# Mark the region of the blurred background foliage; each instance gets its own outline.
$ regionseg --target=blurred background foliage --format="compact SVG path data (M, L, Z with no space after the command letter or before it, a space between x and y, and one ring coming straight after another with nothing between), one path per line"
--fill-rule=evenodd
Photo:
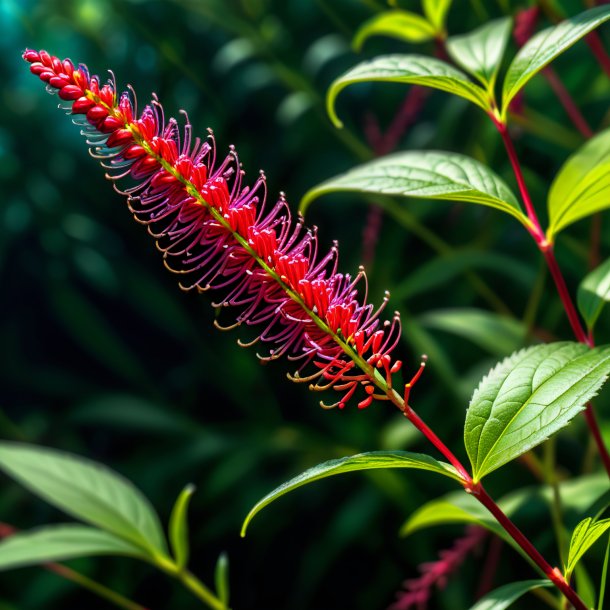
M260 366L254 352L234 345L247 331L217 332L211 325L216 314L206 298L180 292L144 230L133 223L123 201L104 180L98 165L87 155L77 129L57 109L19 57L27 46L87 63L94 74L113 69L120 88L131 82L142 104L156 91L169 116L185 108L198 134L213 126L221 154L233 142L252 181L261 167L269 177L270 199L285 190L294 210L307 189L373 155L365 133L375 122L385 130L402 103L409 88L385 85L353 87L338 100L347 128L334 130L324 112L324 93L332 80L362 58L385 52L433 53L433 44L414 46L396 40L372 38L357 55L350 46L359 24L389 6L379 0L0 0L1 97L0 166L2 201L0 208L0 436L73 451L105 463L135 481L166 519L176 496L188 481L198 486L192 503L193 571L209 582L218 553L230 553L233 608L369 610L388 606L404 579L416 577L418 564L430 560L464 530L447 527L399 540L397 532L406 515L449 487L420 473L375 472L322 482L288 496L258 516L244 541L238 538L241 521L254 502L284 480L323 460L376 448L429 450L400 416L381 403L366 410L324 411L317 406L320 397L286 381L287 361ZM327 197L312 205L307 222L319 225L322 245L340 239L342 270L352 272L366 258L372 298L378 302L386 288L394 295L389 307L403 313L405 374L413 373L423 352L431 356L426 374L414 392L413 406L461 456L463 416L472 388L493 362L535 338L570 338L571 333L530 238L517 223L490 210L435 202L386 202L375 249L370 245L371 223L380 222L372 202L352 197ZM432 92L397 147L461 151L491 165L512 185L510 168L494 128L478 108L439 92ZM544 79L538 77L527 86L523 113L513 132L541 215L550 179L569 153L581 143ZM0 574L0 610L104 608L108 605L40 568ZM123 558L74 562L77 568L152 609L198 607L196 601L143 565ZM582 42L554 65L593 128L607 125L609 83ZM0 520L23 529L62 518L6 478L1 481ZM529 6L526 2L456 0L448 16L449 33L464 33L489 19ZM590 221L582 221L560 236L557 254L573 290L589 267ZM437 596L431 607L469 608L487 550L483 548ZM578 472L587 459L586 432L580 420L559 438L559 457L565 471ZM521 464L512 464L488 481L495 496L535 480ZM494 584L530 575L529 569L506 548ZM586 2L559 0L543 4L568 15L580 12ZM539 545L548 543L541 516L523 525ZM606 217L602 223L599 257L610 255ZM610 440L608 404L599 405L606 438ZM598 323L599 343L610 341L610 323ZM421 13L418 0L403 0L399 6Z

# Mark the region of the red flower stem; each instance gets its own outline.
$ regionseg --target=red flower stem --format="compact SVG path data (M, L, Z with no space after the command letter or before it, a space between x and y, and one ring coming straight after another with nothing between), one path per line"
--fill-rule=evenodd
M592 32L585 37L586 44L587 43L600 66L609 77L610 75L610 58L607 54L604 48L599 35L597 32Z
M580 342L591 347L594 343L592 337L587 334L583 327L554 254L553 244L548 242L540 224L523 177L519 161L506 124L500 121L495 116L490 115L501 136L508 154L531 225L527 228L543 255L553 279L576 339ZM592 404L588 402L584 413L586 421L597 446L599 454L609 477L610 477L610 455L603 440Z
M553 68L548 66L542 71L545 77L573 124L584 137L588 139L594 135L592 130L589 126L569 92L564 85Z
M504 513L487 493L480 482L472 488L471 492L492 514L497 521L527 554L541 570L553 583L572 604L576 610L589 610L577 594L570 586L559 569L551 566L537 550L529 540Z

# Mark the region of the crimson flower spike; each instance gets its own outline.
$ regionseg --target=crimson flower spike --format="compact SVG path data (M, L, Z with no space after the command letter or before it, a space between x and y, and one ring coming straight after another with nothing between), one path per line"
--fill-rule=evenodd
M100 161L117 191L127 196L128 206L137 221L146 225L163 257L166 267L181 276L180 286L185 290L217 291L215 306L234 306L239 310L234 327L243 323L262 327L256 340L269 345L268 355L258 357L265 361L284 356L300 363L291 380L309 383L313 390L336 389L342 397L333 404L321 406L342 408L362 388L359 409L369 406L374 399L388 399L392 392L392 375L398 372L402 363L390 355L400 339L400 320L397 312L389 322L380 318L389 298L387 293L379 309L366 302L366 276L362 267L355 277L338 272L338 244L321 256L315 229L305 227L301 216L294 222L283 193L275 205L266 207L266 181L262 171L252 186L244 186L244 174L234 148L218 163L212 131L205 140L194 138L186 112L182 129L174 118L167 119L156 96L139 114L134 89L118 94L113 74L105 85L82 64L77 67L68 59L61 60L44 51L25 50L23 57L30 65L31 72L47 83L47 90L60 96L61 105L82 129L92 156ZM359 302L357 285L364 284L364 298ZM315 369L314 374L301 374L310 363Z

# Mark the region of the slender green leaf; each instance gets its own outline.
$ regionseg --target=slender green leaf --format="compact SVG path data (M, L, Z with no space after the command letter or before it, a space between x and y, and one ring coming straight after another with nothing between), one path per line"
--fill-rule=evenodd
M597 521L589 517L581 521L576 527L572 535L565 572L566 579L569 579L577 564L584 555L595 542L610 529L610 519L605 519Z
M437 33L443 35L445 28L446 15L452 4L452 0L423 0L422 4L424 12L427 18L437 31Z
M610 259L608 259L585 277L578 288L577 299L578 308L590 329L593 328L605 304L610 301Z
M603 566L599 591L600 591L598 605L598 610L603 610L603 605L605 594L607 578L608 571L608 567L610 556L610 535L607 542L606 549Z
M610 370L610 347L590 349L583 344L564 342L534 346L515 353L497 365L482 381L472 397L466 416L465 431L465 444L473 469L473 478L476 482L489 473L538 445L567 424L601 388Z
M182 491L178 497L170 515L169 528L169 538L176 564L179 569L183 568L187 565L189 554L188 523L187 519L188 513L188 508L191 498L195 491L195 486L189 483Z
M337 116L335 109L335 101L339 93L347 86L358 83L380 81L407 84L416 84L441 90L467 99L486 111L490 109L488 96L484 89L470 81L464 73L441 60L421 55L396 55L378 56L372 60L360 63L334 81L328 91L327 98L327 110L330 117L336 127L342 127L342 123Z
M229 574L229 562L227 553L224 552L219 555L215 569L215 587L217 596L224 605L228 607L230 597Z
M5 539L0 542L0 571L37 564L61 561L82 557L87 557L103 555L123 555L147 559L147 555L138 547L108 532L87 526L75 524L62 524L39 528L35 530L19 532Z
M447 50L452 59L461 67L480 81L486 88L492 92L511 31L513 20L509 17L491 21L468 34L450 37L447 43Z
M460 154L434 151L409 151L386 156L356 167L313 188L305 194L301 202L300 209L303 214L312 201L323 194L342 191L401 196L414 198L471 202L496 208L513 216L525 225L529 223L513 193L499 177L488 167L473 159Z
M10 442L0 442L0 469L40 497L69 515L99 527L153 554L166 554L166 545L158 517L145 497L127 480L103 465L81 457L42 447Z
M442 330L465 338L492 354L498 356L505 356L522 347L528 330L521 322L493 312L471 308L453 308L449 309L433 310L419 317L419 321L424 327Z
M557 174L550 188L548 199L549 225L547 232L548 241L553 242L556 234L572 223L610 207L610 129L606 129L587 142L568 159Z
M502 114L506 114L510 102L532 77L559 55L565 51L587 34L610 18L610 6L599 6L586 11L568 19L555 26L550 27L538 33L529 40L516 55L508 69L504 82L503 90Z
M460 477L454 468L427 455L401 451L377 451L364 453L328 461L311 468L278 487L258 502L250 511L243 524L241 535L245 536L246 530L253 517L266 506L283 495L306 484L328 477L348 472L373 469L401 468L425 470L439 474L461 481Z
M541 579L537 580L531 580L511 583L500 587L489 593L479 600L470 610L504 610L508 608L518 599L528 592L541 587L548 587L552 586L552 582L547 579Z
M386 36L412 43L418 43L427 41L433 39L436 31L429 22L420 15L404 10L395 10L381 13L366 22L359 28L354 37L353 41L353 45L356 50L360 50L366 40L373 36Z

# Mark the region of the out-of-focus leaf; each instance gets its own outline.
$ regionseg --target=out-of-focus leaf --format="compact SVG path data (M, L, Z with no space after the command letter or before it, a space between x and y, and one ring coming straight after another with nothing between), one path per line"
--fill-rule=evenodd
M399 451L375 451L328 461L311 468L278 487L263 498L252 508L244 521L241 534L245 536L246 530L250 522L257 513L270 503L289 492L306 484L331 476L355 471L375 469L400 468L424 470L443 475L461 482L460 477L452 466L434 459L428 455Z
M580 343L560 342L531 347L515 353L497 365L482 381L472 397L466 416L464 437L466 449L472 465L473 477L476 481L536 446L570 422L603 385L610 370L610 347L590 348Z
M452 4L453 0L423 0L422 4L424 12L427 18L441 36L444 33L445 27L446 16Z
M141 548L108 532L87 526L75 524L62 524L39 528L35 530L19 532L12 535L0 542L0 571L44 563L62 561L82 557L87 557L103 555L123 555L148 559L147 554L143 552Z
M488 90L492 92L511 31L513 20L509 17L491 21L470 33L449 38L447 42L447 50L452 59L465 70L477 78Z
M105 530L127 541L152 555L166 554L166 544L158 517L147 500L133 484L105 466L87 459L51 449L27 444L0 442L0 469L38 496L68 514Z
M548 579L540 579L538 580L531 580L511 583L500 587L487 594L476 603L470 610L505 610L511 606L514 602L528 592L541 587L552 587L552 582Z
M498 209L512 215L528 227L530 223L523 213L515 196L505 183L488 167L473 159L456 153L429 151L409 151L386 156L356 167L341 175L334 177L311 189L304 196L300 205L300 211L304 214L312 201L322 195L335 192L353 192L400 196L412 198L469 202L484 205Z
M216 595L224 605L228 607L230 597L229 574L229 562L228 555L224 552L219 555L215 569L215 583Z
M508 69L504 82L503 89L502 114L505 116L511 101L532 77L559 55L565 51L587 34L610 18L610 6L598 6L548 28L538 33L527 42L516 55Z
M610 519L605 519L597 521L589 517L581 521L576 527L573 532L570 543L567 565L565 568L565 576L568 581L579 561L596 541L610 529Z
M488 311L471 308L456 308L452 309L433 310L419 317L419 322L426 327L442 330L462 337L472 342L492 354L498 356L505 356L522 347L528 330L520 321Z
M169 538L173 553L177 568L182 570L187 564L189 556L189 540L188 515L188 508L191 498L195 491L194 485L188 484L179 495L175 503L170 516L169 527Z
M598 606L597 610L603 610L604 606L603 605L605 594L607 577L608 573L608 567L610 556L610 535L608 538L604 560L601 578L601 582L599 590L600 592L599 597Z
M327 111L335 126L340 128L343 124L339 119L335 110L335 101L339 93L347 86L358 83L371 82L388 82L406 84L416 84L441 90L467 99L486 111L489 111L489 100L485 90L469 80L465 74L444 61L421 55L395 55L379 56L372 60L358 64L333 82L327 93Z
M581 283L578 289L577 298L577 302L579 310L585 320L588 328L592 329L606 303L610 301L610 258L587 275Z
M429 22L420 15L404 10L395 10L380 13L363 24L357 31L353 40L354 49L359 51L367 39L373 36L388 36L411 43L420 43L433 39L435 35L435 30Z
M610 207L610 129L607 129L588 141L567 160L554 179L549 192L548 200L549 226L547 232L547 240L552 243L556 234L574 222Z

